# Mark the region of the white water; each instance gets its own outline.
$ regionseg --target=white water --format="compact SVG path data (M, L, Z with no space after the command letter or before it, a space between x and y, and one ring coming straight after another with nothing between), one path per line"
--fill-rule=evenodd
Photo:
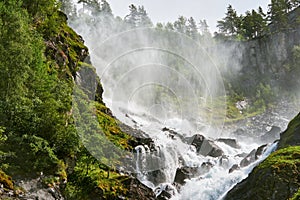
M215 144L223 150L227 158L223 160L222 165L220 162L221 157L215 158L208 156L205 157L197 154L195 149L192 145L182 142L179 137L174 136L174 138L170 137L168 132L163 132L162 128L167 127L183 135L190 136L198 133L213 139L203 132L197 132L187 120L182 120L177 118L161 121L153 116L148 116L152 113L125 113L125 109L121 108L122 104L114 104L116 109L113 111L119 119L128 124L139 128L148 134L154 141L156 146L159 147L159 153L160 157L158 161L154 159L154 166L157 162L160 164L153 167L148 165L153 161L153 157L145 156L151 154L150 150L142 146L136 147L138 157L136 167L138 177L140 181L155 191L157 195L167 187L171 188L172 200L188 199L203 200L213 200L222 199L227 192L236 184L248 176L248 175L255 166L264 159L276 148L276 144L270 145L260 158L248 166L229 173L229 169L235 164L239 164L244 156L239 157L238 154L245 153L250 153L253 149L257 149L261 144L253 143L249 143L246 141L238 141L241 147L238 149L231 147L222 142L215 141ZM184 162L184 166L195 167L200 167L205 162L209 162L214 165L208 172L186 181L186 184L181 187L179 191L172 184L176 174L176 169L181 167ZM160 183L152 183L147 175L147 171L160 170L165 174L165 181Z

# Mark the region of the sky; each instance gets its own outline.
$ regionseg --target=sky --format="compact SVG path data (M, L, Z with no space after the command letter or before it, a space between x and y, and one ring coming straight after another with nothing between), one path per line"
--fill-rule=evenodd
M123 18L129 13L129 8L127 7L131 4L144 6L154 24L158 22L174 22L178 17L182 15L186 17L192 17L198 22L201 20L206 19L207 22L210 28L211 32L217 31L216 25L218 20L221 20L225 15L226 9L230 3L236 11L240 14L244 14L248 10L257 9L260 5L266 14L268 5L272 0L183 0L118 0L107 0L111 6L113 12L115 16L119 16Z

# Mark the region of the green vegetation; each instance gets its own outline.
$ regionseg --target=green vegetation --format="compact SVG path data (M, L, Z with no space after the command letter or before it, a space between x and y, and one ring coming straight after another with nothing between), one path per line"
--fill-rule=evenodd
M0 2L0 70L1 74L0 85L1 89L0 94L0 182L7 189L14 189L13 178L27 179L37 178L43 171L45 187L59 185L66 181L66 187L60 188L67 199L113 199L126 193L122 181L127 178L120 175L112 169L94 158L85 148L79 139L73 114L73 110L79 109L73 103L72 95L77 71L83 68L92 69L92 65L83 62L88 55L87 49L84 45L82 39L66 24L66 16L58 10L58 4L54 1L32 1L10 0ZM120 148L131 149L127 141L131 138L118 127L118 122L110 114L102 102L101 84L98 79L95 79L97 86L96 103L93 99L82 102L85 108L93 103L94 113L98 119L97 124L109 139ZM88 95L93 92L88 89L82 90L82 97L89 99ZM93 124L87 124L86 130L90 128Z

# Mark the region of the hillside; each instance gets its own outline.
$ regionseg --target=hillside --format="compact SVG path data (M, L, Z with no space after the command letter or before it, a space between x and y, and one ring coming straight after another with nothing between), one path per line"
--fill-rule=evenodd
M117 145L126 150L132 149L131 144L138 144L137 140L124 132L119 127L120 122L113 117L110 111L102 101L102 94L103 90L99 80L88 60L89 53L81 37L74 32L67 24L67 16L59 11L55 0L35 1L27 1L11 0L0 2L0 39L1 45L0 68L1 72L0 119L0 184L4 186L0 190L0 199L14 199L43 198L48 199L122 199L125 195L129 199L135 199L136 195L150 199L154 199L154 193L131 176L119 174L115 169L100 162L87 151L77 135L76 123L80 123L80 119L74 119L74 113L78 109L85 108L90 104L97 104L95 113L98 119L101 130ZM80 73L85 73L89 80L80 80L82 88L75 88L75 81L79 81ZM76 90L80 94L82 102L74 101L72 96ZM89 93L96 93L92 100ZM88 130L92 124L86 124ZM127 128L127 132L134 129Z

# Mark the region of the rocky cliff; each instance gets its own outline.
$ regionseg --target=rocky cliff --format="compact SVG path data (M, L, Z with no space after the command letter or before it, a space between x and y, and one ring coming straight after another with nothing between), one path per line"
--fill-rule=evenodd
M224 199L227 200L250 200L254 199L263 200L267 199L274 200L279 200L292 198L297 199L296 195L300 187L300 145L300 113L289 123L288 127L281 135L277 150L273 153L265 160L252 170L248 177L238 184L231 190L228 193Z

